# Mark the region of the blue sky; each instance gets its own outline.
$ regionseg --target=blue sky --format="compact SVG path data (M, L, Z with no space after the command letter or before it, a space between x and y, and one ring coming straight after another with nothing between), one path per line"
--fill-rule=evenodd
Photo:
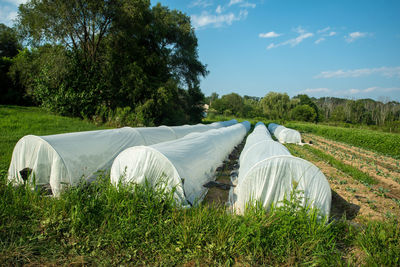
M326 96L344 97L355 99L361 98L388 99L400 101L400 1L373 0L192 0L151 0L152 4L159 2L171 8L180 10L190 16L199 41L199 54L201 61L207 65L210 73L201 83L202 91L207 95L216 92L221 95L235 92L242 95L263 96L270 91L285 92L292 96L302 93L317 97ZM2 0L0 4L0 22L11 25L11 19L15 17L18 4L24 0Z

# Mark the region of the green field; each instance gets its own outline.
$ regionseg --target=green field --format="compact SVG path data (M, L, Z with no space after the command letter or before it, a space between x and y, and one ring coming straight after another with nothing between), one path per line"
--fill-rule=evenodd
M293 128L303 132L311 133L337 141L343 142L355 146L378 152L395 158L400 160L400 134L380 132L366 129L346 128L332 126L320 125L309 123L292 122L284 125Z
M299 206L296 198L267 214L263 209L255 207L242 216L228 214L224 208L204 204L190 209L182 210L174 205L171 194L156 191L146 186L116 188L110 184L107 176L88 186L83 185L68 190L58 198L48 197L24 187L12 187L2 178L0 184L0 265L138 265L271 265L275 266L290 265L317 265L321 266L366 264L392 266L400 264L400 231L397 219L389 219L384 222L368 222L363 225L353 226L343 219L327 223L318 219L315 213ZM51 115L37 108L0 106L1 121L0 128L2 132L0 147L3 176L8 165L13 147L20 137L27 134L45 135L66 132L99 129L99 127L81 120Z
M13 148L19 139L24 136L29 134L36 135L46 135L64 133L78 131L84 131L100 129L104 128L82 120L81 119L64 117L51 114L39 108L35 107L7 106L0 106L0 169L1 170L8 168L11 158Z

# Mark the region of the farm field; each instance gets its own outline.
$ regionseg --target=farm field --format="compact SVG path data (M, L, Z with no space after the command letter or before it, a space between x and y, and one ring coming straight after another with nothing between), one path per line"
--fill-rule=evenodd
M224 204L228 196L228 191L215 188L210 189L203 204L185 211L174 206L171 195L153 190L145 186L118 188L111 186L107 175L91 186L84 185L68 190L59 198L50 198L23 187L15 188L6 184L5 175L10 159L13 147L20 137L27 134L42 135L103 128L84 121L52 115L38 108L0 106L1 122L0 150L2 177L0 187L0 265L182 265L301 265L398 265L400 261L400 232L398 219L400 214L399 163L396 158L368 149L357 147L310 133L301 134L305 142L312 141L312 145L286 145L292 154L310 161L320 168L328 179L333 193L332 214L329 223L325 223L295 205L283 206L268 214L255 207L242 217L227 213ZM217 181L226 183L244 145L245 139L231 154L217 173Z
M346 128L323 125L318 125L310 123L289 122L285 126L293 128L305 133L311 133L333 140L343 142L358 148L363 148L369 150L398 159L400 159L400 138L400 134L389 133L364 129Z

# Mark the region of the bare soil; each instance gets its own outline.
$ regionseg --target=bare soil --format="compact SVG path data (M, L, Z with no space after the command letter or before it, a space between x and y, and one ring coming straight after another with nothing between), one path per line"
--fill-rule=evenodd
M332 191L332 216L338 217L346 213L346 218L358 222L373 219L384 220L390 216L400 216L400 188L398 183L391 178L390 174L396 173L396 164L392 165L393 169L386 168L380 164L380 172L373 171L370 166L376 166L380 160L385 160L388 162L396 162L395 159L376 154L377 161L374 161L374 152L356 148L309 134L303 134L304 139L307 143L310 139L313 143L313 147L319 149L324 152L349 165L355 167L373 177L378 181L377 185L370 186L353 179L352 177L346 174L315 157L311 152L299 146L296 149L302 157L318 166L328 179L330 183Z
M349 145L325 139L321 137L309 134L303 134L303 138L306 142L313 141L313 147L319 149L324 152L347 164L357 168L378 180L378 185L366 185L354 179L350 176L320 159L302 146L295 146L293 155L306 159L316 165L326 176L330 184L332 191L332 201L331 214L332 218L342 218L343 216L348 220L357 223L362 223L368 220L384 220L393 216L400 216L400 183L396 181L396 177L400 179L400 171L397 165L398 161L392 158L374 153L374 152L349 146ZM236 171L235 166L245 143L245 138L242 143L236 147L229 157L217 171L216 176L216 181L227 184L231 184L230 176L232 171ZM218 205L225 205L228 199L229 191L215 187L209 189L203 203Z
M230 176L232 171L237 171L236 165L241 152L243 150L246 138L245 137L241 144L235 147L235 148L228 157L223 163L223 165L218 168L216 174L216 181L227 184L232 184ZM208 192L203 201L204 203L218 205L224 205L228 200L229 190L223 190L214 186L213 188L209 188Z
M305 141L312 141L314 147L332 156L348 165L350 165L356 168L374 178L378 181L378 184L374 186L375 189L387 195L388 197L400 200L400 167L396 167L396 163L400 163L392 158L374 153L370 151L358 149L345 144L329 140L310 134L303 134Z

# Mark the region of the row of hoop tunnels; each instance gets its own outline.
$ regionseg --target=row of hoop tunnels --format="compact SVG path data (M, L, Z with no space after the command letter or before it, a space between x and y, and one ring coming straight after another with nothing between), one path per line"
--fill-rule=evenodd
M20 139L14 149L8 175L9 181L15 184L32 183L35 187L46 186L50 188L54 196L58 196L66 187L75 186L83 180L91 182L101 174L109 172L112 185L117 185L146 183L155 187L161 186L167 190L171 190L178 205L188 207L201 203L209 189L203 185L215 180L217 170L239 144L243 142L251 127L250 123L246 121L239 123L235 120L207 124L187 125L170 127L166 126L139 128L128 127L117 129L70 133L46 136L29 135ZM299 132L274 123L269 124L267 129L263 122L258 122L251 133L246 138L244 146L237 163L237 175L231 177L228 205L233 212L242 214L248 205L259 201L267 210L273 205L279 205L296 190L301 196L301 204L316 208L324 215L329 216L331 201L331 189L325 176L315 165L303 159L292 156L287 148L281 143L291 143L301 144L301 137ZM279 141L274 141L273 136Z

